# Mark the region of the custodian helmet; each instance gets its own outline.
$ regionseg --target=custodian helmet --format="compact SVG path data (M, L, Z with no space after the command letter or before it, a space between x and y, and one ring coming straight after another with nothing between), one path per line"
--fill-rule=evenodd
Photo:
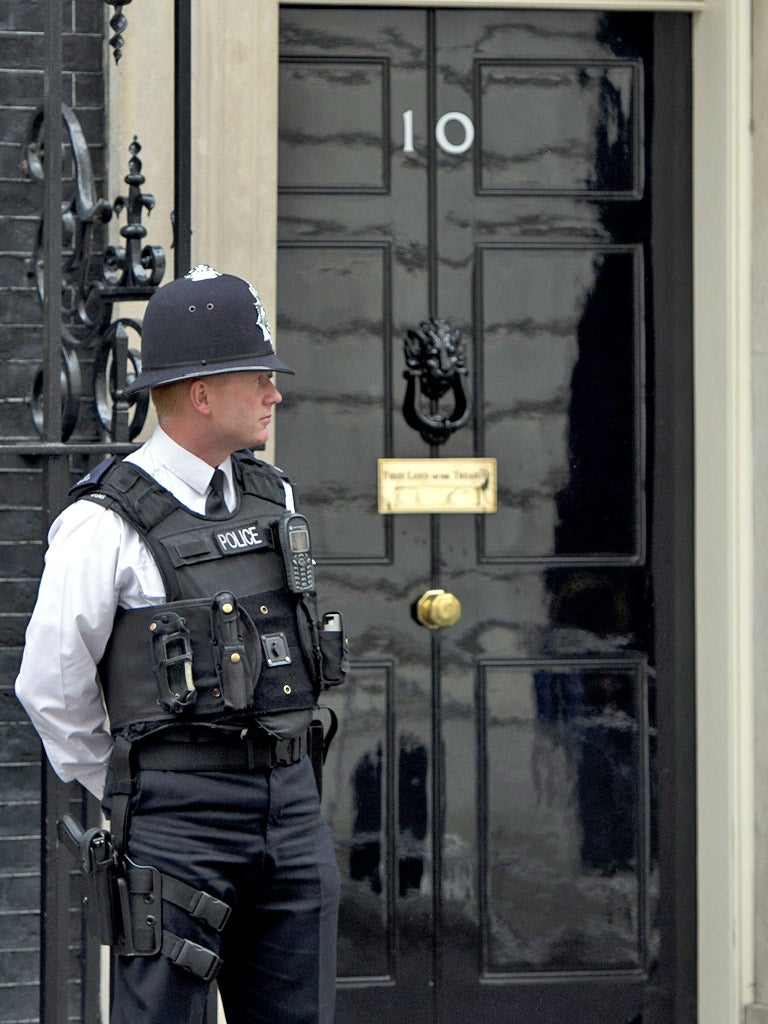
M190 271L187 275L160 288L150 299L145 312L142 330L142 371L124 390L129 395L141 390L176 381L238 370L295 372L275 355L265 312L257 293L246 280L227 274L222 274L203 264Z

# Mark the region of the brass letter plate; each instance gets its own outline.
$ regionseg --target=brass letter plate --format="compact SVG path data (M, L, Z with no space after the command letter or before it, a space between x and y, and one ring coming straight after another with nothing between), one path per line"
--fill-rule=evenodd
M426 459L378 459L378 512L385 513L492 513L497 511L497 464L495 458L430 458Z

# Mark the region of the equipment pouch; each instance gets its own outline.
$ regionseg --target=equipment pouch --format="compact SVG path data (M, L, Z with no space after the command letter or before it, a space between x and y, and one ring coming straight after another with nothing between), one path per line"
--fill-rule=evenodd
M223 591L216 594L211 607L211 634L214 657L220 688L226 707L236 710L241 710L252 706L254 691L261 669L262 659L262 650L256 629L246 611L239 606L233 594ZM249 651L256 663L252 665ZM246 632L250 641L246 645Z
M193 679L191 635L184 619L175 612L164 611L158 613L150 624L152 659L153 667L159 693L159 704L169 712L180 713L193 706L198 696Z
M322 627L319 634L322 681L326 687L338 685L344 681L349 670L348 640L344 632L342 615L338 612L331 612L323 614Z

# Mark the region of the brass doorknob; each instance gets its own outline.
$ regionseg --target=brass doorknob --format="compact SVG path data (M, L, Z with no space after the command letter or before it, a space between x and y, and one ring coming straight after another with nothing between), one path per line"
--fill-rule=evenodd
M430 629L438 629L453 625L459 620L462 611L460 601L452 594L441 589L433 589L425 592L416 603L416 619L423 625Z

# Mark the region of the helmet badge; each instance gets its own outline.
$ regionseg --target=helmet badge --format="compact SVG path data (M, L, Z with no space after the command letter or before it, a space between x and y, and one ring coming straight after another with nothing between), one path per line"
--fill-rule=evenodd
M250 283L246 282L254 299L254 307L256 311L257 319L257 324L261 330L265 341L271 342L271 335L267 318L266 312L260 300L258 294Z
M271 334L266 313L258 294L251 284L245 281L254 300L254 308L256 312L256 321L266 342L271 342ZM208 280L223 276L218 271L206 264L200 264L191 269L185 276L187 280L198 282Z
M185 275L186 279L193 281L198 281L207 280L221 276L221 274L211 267L205 264L201 264L196 266Z

